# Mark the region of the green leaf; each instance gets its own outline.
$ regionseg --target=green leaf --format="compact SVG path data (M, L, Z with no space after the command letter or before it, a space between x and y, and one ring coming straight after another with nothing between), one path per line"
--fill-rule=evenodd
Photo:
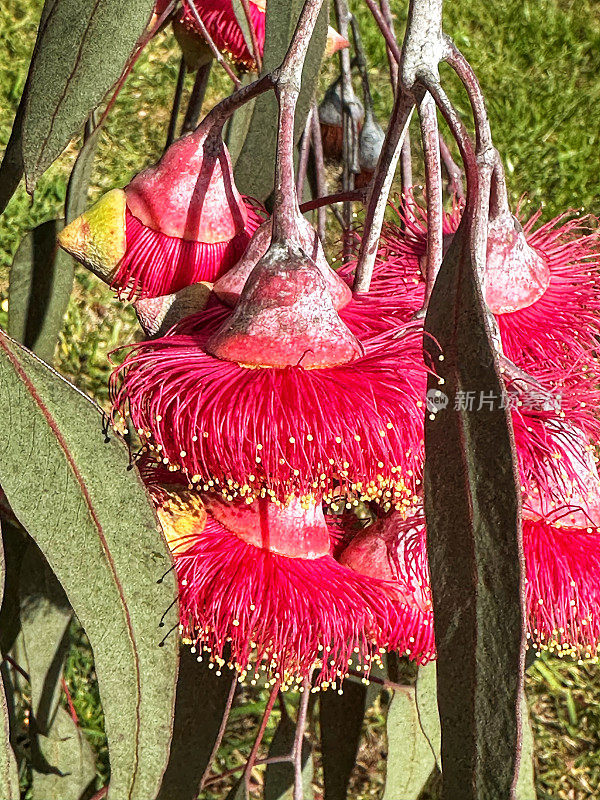
M268 764L265 775L264 800L292 800L294 791L294 766L290 763ZM272 739L268 754L269 758L288 755L292 750L296 733L296 725L284 709ZM314 769L312 755L312 747L305 735L302 742L302 783L304 800L310 800L313 796L312 784Z
M441 770L441 731L437 700L437 673L435 661L419 667L415 687L415 700L421 729L429 743L437 765Z
M120 75L148 21L154 5L154 0L129 0L125 3L115 0L56 0L47 12L30 66L22 123L22 153L28 191L33 191L40 176L61 153Z
M534 759L534 740L527 701L523 693L521 704L522 735L521 758L516 788L516 800L536 800L537 795L535 782Z
M89 744L69 714L63 707L58 707L47 736L39 735L36 739L36 768L33 772L31 800L80 800L85 796L89 796L87 792L96 775L94 754ZM42 764L48 765L44 771Z
M367 703L367 696L370 686L348 680L344 684L343 695L333 691L321 692L319 699L322 761L323 765L324 795L325 800L346 800L350 777L355 766Z
M22 153L22 128L25 98L27 90L27 83L14 120L12 131L0 164L0 214L3 212L17 189L24 173L24 169Z
M252 40L247 18L240 0L232 0L232 7L238 23L243 34L245 43L250 53L253 53Z
M35 543L30 541L21 566L21 575L19 591L22 644L26 660L21 666L29 674L31 691L31 709L35 731L45 735L49 732L58 707L62 691L60 682L68 643L64 638L72 617L72 610L64 592Z
M105 443L99 408L28 352L0 332L0 418L6 422L0 446L0 483L17 518L37 543L62 586L91 643L104 713L111 765L110 798L114 800L151 800L156 796L167 761L173 717L178 650L177 634L162 635L178 625L177 590L170 554L137 471L128 469L130 456L124 443L113 434ZM164 611L164 627L158 627Z
M425 509L438 659L438 701L442 730L443 799L512 798L518 745L518 710L524 653L521 570L520 507L511 421L502 401L504 387L496 360L480 288L471 257L472 197L441 266L429 305L425 326L425 350L444 382L441 386L434 374L428 377L428 392L443 391L448 398L448 406L426 417ZM492 409L470 410L458 392L473 392L475 397L497 398Z
M388 751L386 781L383 800L416 800L427 782L435 766L435 758L429 742L422 730L415 698L415 688L407 687L402 690L395 690L388 710L387 723Z
M31 714L29 724L31 743L32 800L79 800L96 776L95 759L91 747L69 714L59 705L63 692L61 681L68 644L67 630L72 617L72 610L64 592L35 543L31 539L21 565L20 598L21 640L22 666L29 675L31 694Z
M0 609L0 652L5 655L10 651L20 630L20 606L19 589L21 565L28 546L29 538L21 528L0 514L0 519L6 569L5 574L5 586L4 597Z
M8 332L14 338L24 344L46 362L51 363L72 289L74 274L74 260L57 246L56 238L64 224L62 220L51 220L30 231L24 238L15 255L10 273L9 296ZM82 213L87 206L87 193L100 131L96 130L90 135L81 148L72 170L68 186L65 207L66 220L71 221Z
M11 134L0 165L0 215L4 210L17 188L24 173L24 168L22 150L22 135L23 121L30 80L30 75L28 75L13 123ZM32 60L38 50L49 14L57 0L46 0L42 10L36 41L33 52Z
M234 172L237 186L241 193L256 197L263 201L271 194L274 184L274 169L278 122L278 106L273 92L267 92L255 99L251 109L242 108L234 117L229 127L228 140L237 154ZM303 0L269 0L267 6L263 74L276 68L282 62L292 38L298 18L304 4ZM324 3L313 34L304 66L295 122L295 140L299 140L304 128L309 108L313 98L326 42L329 13L329 3Z
M209 761L217 736L231 687L232 675L228 673L217 677L216 670L209 669L207 658L200 664L187 646L181 650L173 734L170 756L158 800L193 800L196 796L200 781Z
M10 734L9 711L2 678L0 678L0 786L0 796L5 800L19 800L20 795L19 784L16 762L10 741ZM1 535L0 537L0 605L2 602L4 591L5 561Z
M57 340L72 289L74 270L74 260L57 246L56 237L63 226L62 220L49 220L26 234L15 255L10 271L9 292L8 333L26 346L48 363L52 362Z
M84 141L71 172L68 185L65 206L65 217L67 224L74 220L86 210L88 190L90 182L101 130L99 126Z

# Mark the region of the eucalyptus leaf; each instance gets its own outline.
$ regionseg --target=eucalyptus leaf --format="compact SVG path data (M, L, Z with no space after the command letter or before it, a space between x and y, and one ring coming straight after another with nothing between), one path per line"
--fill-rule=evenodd
M85 138L74 165L72 169L67 188L65 207L65 217L67 225L82 214L87 208L87 196L100 135L102 129L98 127Z
M435 767L436 761L430 744L421 727L415 696L415 690L412 686L394 691L388 711L387 720L388 753L387 764L387 773L383 800L417 800Z
M39 735L36 739L36 767L33 771L31 800L82 800L96 775L94 754L89 744L75 722L63 707L58 707L47 735Z
M251 109L242 109L234 115L229 128L228 138L236 154L234 173L237 186L241 193L253 196L263 201L271 194L274 186L274 170L278 123L278 105L273 92L266 92L254 100ZM281 65L291 40L305 0L269 0L266 13L265 45L262 75ZM303 69L301 90L298 102L295 123L295 141L300 140L314 94L326 43L329 14L329 3L324 3L315 27Z
M157 800L193 800L196 796L199 784L209 761L219 730L234 677L229 673L217 676L215 669L210 670L207 658L201 664L187 646L181 651L176 700L173 735L169 761Z
M433 374L428 375L428 392L443 391L449 402L435 413L427 412L425 431L425 508L427 520L427 543L434 607L438 700L442 731L443 799L513 798L519 736L518 710L524 659L524 625L522 600L520 502L510 416L503 402L504 388L495 355L484 302L472 258L471 239L475 204L471 192L459 227L444 258L431 297L425 323L425 349L444 384ZM462 402L460 392L474 392L474 396L497 398L492 407L479 411Z
M0 797L6 800L19 800L20 795L18 774L15 757L11 746L9 712L5 690L2 679L0 679L0 784ZM4 590L5 570L6 565L2 543L2 539L0 535L0 603L2 602Z
M536 800L537 795L535 781L534 758L534 740L528 705L525 695L523 693L521 704L522 732L522 737L521 758L516 788L516 800Z
M342 696L334 691L321 692L319 699L322 761L323 765L324 794L325 800L346 800L350 777L355 766L367 703L367 695L371 686L346 680Z
M47 734L51 728L59 703L62 692L61 679L68 643L66 635L72 616L72 610L64 592L35 543L30 541L21 566L21 576L19 589L22 642L26 663L21 665L29 675L31 692L32 727L41 734Z
M15 255L11 268L9 282L9 292L8 331L11 336L24 344L46 362L52 362L57 340L72 289L74 270L73 258L58 247L56 237L63 226L63 220L49 220L26 234Z
M437 673L435 661L425 665L419 666L415 687L415 700L421 729L430 744L437 766L441 769L441 731L437 700Z
M243 34L245 43L250 53L253 53L252 42L252 38L247 18L242 4L240 0L232 0L232 4L233 10L240 28Z
M292 800L294 792L295 771L292 763L277 763L268 765L265 773L264 794L264 800ZM268 754L269 758L289 755L292 751L296 734L296 724L290 717L288 713L284 710L272 739ZM313 796L312 782L314 770L311 745L307 738L303 735L301 760L302 766L302 783L304 800L310 800Z
M150 800L156 796L167 761L172 727L178 652L176 586L170 555L137 470L129 470L129 453L123 442L113 434L105 442L99 408L26 350L0 332L0 418L4 432L0 445L0 483L16 516L36 542L62 586L91 643L105 719L111 766L109 800Z
M147 24L154 6L154 0L100 0L57 0L46 10L30 66L24 102L22 125L22 154L28 191L33 191L38 179L60 154L119 77Z
M0 608L0 652L4 655L9 653L20 630L20 612L19 589L21 565L28 546L29 538L22 528L4 516L0 516L0 523L6 568L4 596Z
M5 149L0 167L0 215L4 210L15 192L24 174L22 134L24 114L30 81L30 73L26 81L15 117L9 140ZM41 14L37 37L33 52L32 61L38 51L48 17L57 0L45 0Z

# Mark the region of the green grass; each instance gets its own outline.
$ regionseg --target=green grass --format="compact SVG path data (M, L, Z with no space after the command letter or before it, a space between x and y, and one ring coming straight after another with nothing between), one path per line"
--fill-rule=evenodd
M512 202L526 195L534 209L543 203L545 219L573 206L596 214L600 213L597 189L600 123L600 16L594 0L505 0L500 4L480 0L445 3L446 28L474 66L486 95L495 143L504 159ZM535 735L539 798L586 800L595 797L600 783L600 679L597 667L545 658L530 669L527 686ZM123 90L102 134L92 182L91 199L113 186L124 186L136 171L155 160L162 150L178 64L178 50L169 32L160 35L143 55ZM139 336L134 315L92 276L79 269L57 352L56 365L71 380L102 403L107 403L108 351ZM0 324L5 324L8 275L11 259L25 230L62 212L68 176L80 142L75 142L42 179L32 200L21 188L0 220ZM35 37L42 0L4 0L0 6L0 153L7 142ZM75 627L66 672L70 691L83 728L98 753L98 786L106 778L108 766L103 724L91 654L80 631ZM352 790L355 798L371 796L382 786L385 748L383 707L379 704L369 715ZM239 700L227 741L218 759L218 773L242 764L259 720L264 695L245 691ZM390 97L385 48L362 3L354 2L370 64L376 112L382 121L389 119ZM460 112L467 113L467 100L447 69L442 72ZM212 98L227 88L227 80L213 69ZM400 31L407 3L392 2ZM225 781L206 794L211 798L224 797Z

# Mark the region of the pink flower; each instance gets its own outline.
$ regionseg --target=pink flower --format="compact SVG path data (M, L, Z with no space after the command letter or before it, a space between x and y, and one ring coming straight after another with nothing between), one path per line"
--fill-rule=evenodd
M198 281L212 281L235 264L245 251L251 236L262 220L261 210L252 202L240 196L235 186L229 155L219 133L207 133L200 129L174 142L157 164L138 174L124 190L113 190L88 211L65 228L59 238L61 246L117 289L121 296L130 298L167 295Z
M335 529L331 537L319 502L310 497L289 499L280 505L266 500L227 503L214 496L164 488L156 493L157 510L174 557L180 586L180 605L183 634L199 653L205 653L220 666L227 664L253 683L265 672L272 679L280 676L286 689L316 671L315 686L338 688L352 663L366 676L384 648L407 650L415 611L409 604L399 604L390 597L388 583L358 574L337 562L331 553L335 539Z

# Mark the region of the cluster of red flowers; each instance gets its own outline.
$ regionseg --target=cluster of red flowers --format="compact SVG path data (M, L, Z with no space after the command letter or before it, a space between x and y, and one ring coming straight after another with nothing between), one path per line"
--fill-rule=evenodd
M114 190L62 232L61 245L112 285L121 297L133 301L151 338L132 348L111 379L115 413L128 414L144 445L141 467L173 554L179 579L182 631L197 652L255 682L263 670L289 687L313 674L315 688L338 687L350 668L366 676L383 651L396 650L423 663L435 655L422 500L423 443L427 374L422 355L423 258L426 248L425 212L412 200L399 203L397 223L386 224L369 295L351 296L352 263L336 274L328 264L316 234L304 219L298 219L298 243L271 243L271 224L260 205L238 193L221 133L201 127L171 146L159 163L138 175L125 190ZM567 216L537 227L537 216L521 226L514 218L491 222L485 288L487 303L496 317L507 363L505 400L510 397L523 493L529 634L535 646L588 658L595 656L600 628L600 487L592 445L600 435L596 414L600 369L596 353L600 324L600 289L597 238L586 221ZM458 204L445 219L446 239L452 237L462 213ZM355 510L369 510L373 524L362 528ZM232 4L212 3L215 16ZM449 402L477 402L477 398L449 398ZM203 293L189 290L205 281Z

